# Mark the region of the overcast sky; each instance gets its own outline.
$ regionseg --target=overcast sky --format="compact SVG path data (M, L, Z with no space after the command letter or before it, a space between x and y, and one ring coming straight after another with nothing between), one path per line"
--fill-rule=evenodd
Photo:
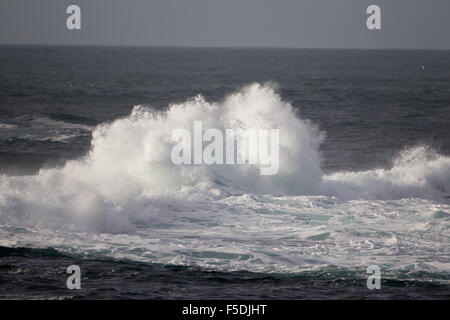
M34 44L137 45L168 46L219 46L327 48L397 48L450 49L450 0L77 0L0 0L0 43ZM371 31L366 28L366 10L369 4L378 4L382 9L382 30ZM66 7L72 3L81 6L81 31L69 31L66 27Z

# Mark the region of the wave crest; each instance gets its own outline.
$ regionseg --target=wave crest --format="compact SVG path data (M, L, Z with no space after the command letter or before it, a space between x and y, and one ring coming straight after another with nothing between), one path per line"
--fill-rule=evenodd
M156 111L150 107L136 106L130 116L97 126L92 135L91 150L85 158L67 162L63 168L41 169L38 175L16 177L0 176L0 223L52 227L62 227L107 232L133 232L138 221L152 219L157 221L177 212L188 210L190 206L200 206L206 202L232 195L247 194L294 195L329 195L349 199L397 199L407 197L439 198L450 193L450 158L440 155L424 146L403 151L391 169L380 169L357 172L338 172L323 176L319 148L324 139L324 134L313 124L296 116L291 104L283 101L271 85L252 84L229 96L219 103L210 103L200 95L183 103L171 105L165 112ZM273 176L260 176L257 165L199 165L175 166L170 158L173 142L170 137L173 130L180 128L192 130L194 120L203 120L204 126L224 130L228 128L280 129L280 169L278 174Z

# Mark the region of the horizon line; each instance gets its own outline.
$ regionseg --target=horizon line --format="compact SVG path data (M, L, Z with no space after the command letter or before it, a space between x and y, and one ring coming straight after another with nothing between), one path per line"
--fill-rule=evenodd
M50 46L59 47L103 47L126 48L152 48L197 49L275 49L298 50L394 50L417 51L450 51L450 48L421 48L399 47L382 47L378 48L364 47L305 47L283 46L254 46L250 45L246 46L216 45L218 46L212 45L207 46L205 45L160 45L130 44L132 45L124 44L68 44L62 43L58 44L52 43L4 43L0 42L0 46L45 46L52 47Z

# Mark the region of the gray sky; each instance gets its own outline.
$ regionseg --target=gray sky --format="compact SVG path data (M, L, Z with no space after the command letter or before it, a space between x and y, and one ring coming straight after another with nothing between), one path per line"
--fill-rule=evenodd
M445 0L0 0L0 43L36 44L137 45L170 46L242 46L324 48L397 48L450 49L450 0ZM69 31L66 27L66 9L71 3L81 6L82 31ZM371 4L380 5L382 12L382 30L371 31L366 28L366 8Z

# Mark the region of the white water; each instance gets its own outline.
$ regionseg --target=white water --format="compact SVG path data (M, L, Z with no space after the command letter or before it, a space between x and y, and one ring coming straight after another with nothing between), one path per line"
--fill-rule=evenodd
M209 103L199 96L183 103L170 106L164 114L141 106L136 106L130 116L98 127L93 131L91 151L85 158L68 162L62 168L44 169L34 176L0 176L0 245L11 246L53 247L68 252L163 263L194 265L215 269L290 272L326 265L357 266L374 262L400 268L445 272L450 271L449 244L449 225L450 205L441 200L450 194L450 159L422 146L402 151L391 169L377 169L360 172L338 172L326 175L322 174L319 147L325 136L311 123L296 117L291 106L282 100L271 87L253 84L230 96L220 103ZM170 159L172 130L179 128L192 130L193 120L202 120L204 127L223 129L228 128L280 129L280 170L276 176L260 176L258 166L219 165L213 166L174 166Z
M14 121L22 123L20 127L16 124L8 124L0 123L0 134L3 139L23 139L29 141L34 141L43 142L47 141L54 142L70 143L71 139L81 136L88 136L96 127L86 125L54 120L45 116L31 115L25 115L13 119ZM26 133L23 132L23 126L27 128Z

